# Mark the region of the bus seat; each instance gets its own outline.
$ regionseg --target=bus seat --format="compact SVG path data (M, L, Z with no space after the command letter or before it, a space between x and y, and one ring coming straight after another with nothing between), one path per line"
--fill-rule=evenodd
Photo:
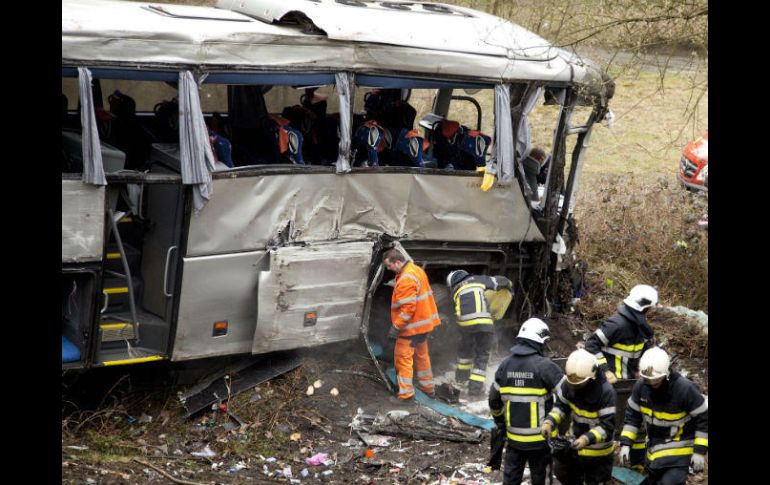
M81 359L81 355L80 351L77 346L72 343L68 338L62 335L62 363L66 363L79 361Z
M126 156L125 167L132 170L142 169L146 166L150 156L151 144L156 140L139 122L136 115L136 104L133 98L116 89L108 98L110 106L109 112L114 116L109 122L109 127L106 141L125 152Z
M179 143L179 107L177 97L170 100L165 100L158 103L153 107L154 117L154 132L158 142L167 143Z
M82 172L83 168L82 149L82 134L74 131L62 130L62 149L66 156L71 162L71 167L68 168L67 172ZM117 148L105 142L100 142L101 151L105 174L115 172L124 169L126 158L126 154Z
M299 130L291 126L289 120L279 115L270 115L262 117L259 125L260 145L260 154L264 163L271 164L290 163L300 165L306 165L302 154L303 142L303 135Z
M435 122L431 131L433 140L434 154L440 168L448 168L462 170L477 170L486 165L486 154L492 138L477 130L473 130L453 120L441 119Z

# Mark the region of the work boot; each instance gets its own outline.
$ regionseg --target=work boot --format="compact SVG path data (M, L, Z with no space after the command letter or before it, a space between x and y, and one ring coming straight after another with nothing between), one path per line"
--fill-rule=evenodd
M431 390L430 392L422 389L419 390L424 393L427 396L432 399L435 399L436 395L435 390Z
M388 399L390 403L397 404L410 404L414 403L414 395L410 396L409 398L403 399L399 398L398 395L391 395Z
M483 384L475 381L471 381L468 386L468 395L471 396L478 397L483 396L484 392L484 388Z

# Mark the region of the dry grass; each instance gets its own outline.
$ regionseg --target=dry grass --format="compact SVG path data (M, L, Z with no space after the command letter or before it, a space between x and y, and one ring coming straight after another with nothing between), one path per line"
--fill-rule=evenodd
M597 178L592 184L590 190L583 190L578 197L576 216L581 237L579 251L588 263L589 267L604 285L625 293L636 284L644 283L656 286L659 290L661 303L669 305L684 305L694 309L708 310L708 234L698 229L696 222L707 209L705 197L684 191L671 176L657 176L650 180L633 178L621 175L606 175Z

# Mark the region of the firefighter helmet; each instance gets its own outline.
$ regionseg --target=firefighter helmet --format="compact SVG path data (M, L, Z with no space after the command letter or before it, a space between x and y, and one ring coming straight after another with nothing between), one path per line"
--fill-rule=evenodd
M570 384L578 385L584 383L590 379L595 378L597 366L596 359L592 354L584 349L579 349L572 352L568 357L565 368L567 380Z
M522 324L522 325L517 336L519 338L524 338L542 344L548 339L550 338L550 333L548 325L538 318L530 318Z
M639 363L640 375L646 379L653 380L669 376L670 359L667 353L659 347L654 347L644 352Z
M658 298L658 293L654 288L648 285L636 285L631 290L628 297L623 301L626 305L638 311L643 311L648 308L657 304Z
M469 276L468 272L464 270L456 270L450 272L447 277L446 282L447 282L447 286L451 289L456 285Z

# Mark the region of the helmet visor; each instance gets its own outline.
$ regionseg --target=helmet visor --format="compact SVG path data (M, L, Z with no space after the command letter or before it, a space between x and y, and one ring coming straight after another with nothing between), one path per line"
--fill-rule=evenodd
M661 376L651 377L641 374L640 375L644 383L651 386L656 386L662 382L665 378L665 376Z
M582 377L576 374L567 374L567 384L574 388L579 388L584 386L588 381L591 377L590 376L586 377Z

